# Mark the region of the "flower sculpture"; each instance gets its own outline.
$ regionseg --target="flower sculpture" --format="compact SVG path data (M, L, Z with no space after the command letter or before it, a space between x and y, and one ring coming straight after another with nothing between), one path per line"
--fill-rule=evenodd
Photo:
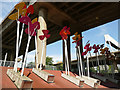
M18 10L21 15L22 12L22 8L23 10L24 6L26 6L24 2L22 2L18 3L16 6L15 4L15 9Z
M51 35L47 33L49 33L49 30L42 30L42 31L44 35L41 35L39 36L40 40L44 40L44 38L47 38L47 40L50 36Z
M101 52L99 53L104 54L108 57L107 58L111 57L111 54L108 47L103 48L105 49L100 49Z
M23 76L24 68L27 55L29 47L30 39L31 41L32 36L36 36L36 30L39 30L40 29L40 25L36 18L35 19L34 18L32 22L31 19L27 16L23 16L25 17L21 17L19 20L20 22L25 24L29 26L27 27L29 28L25 29L26 34L28 34L28 40L25 54L23 65L22 69L21 76Z
M63 28L60 32L59 34L61 35L62 39L63 40L68 38L67 34L68 35L70 35L70 30L69 32L70 28L69 26L68 29L66 25L64 28L63 26Z
M84 48L85 49L87 50L81 54L83 55L83 56L88 54L86 53L88 53L88 51L91 56L90 52L92 49L92 45L91 47L89 42L90 41L88 41ZM88 74L88 78L90 73L89 70L89 59L87 55L87 57L87 62Z
M86 49L86 51L82 53L83 56L87 54L89 50L89 53L92 49L92 45L91 47L89 42L88 44L85 45L84 49Z
M97 68L98 69L97 72L99 73L100 72L99 61L98 55L98 51L100 48L100 46L95 44L93 45L93 49L95 49L93 53L96 53L97 61L99 69Z
M28 16L29 16L29 15L34 13L34 9L32 5L30 5L27 9L25 3L23 2L18 3L15 7L15 9L19 12L14 13L8 17L9 19L13 20L17 20L17 26L18 24L17 29L17 34L16 49L16 59L14 67L14 69L17 73L17 63L18 53L20 48L23 32L24 28L24 24L28 25L28 27L29 28L25 29L26 34L28 34L28 41L25 54L24 60L22 68L21 76L23 76L24 68L27 55L29 47L30 39L31 41L32 36L35 36L36 34L36 30L40 29L40 25L36 18L32 21L31 20ZM20 22L23 23L22 26L21 34L19 38L19 32ZM21 14L21 18L20 16ZM20 37L20 41L19 39Z
M71 43L76 43L76 49L78 45L79 46L81 44L80 41L83 37L80 37L80 33L79 35L77 31L74 35L76 36L72 37L72 39L75 40Z
M35 29L40 29L40 25L38 21L37 23L37 18L36 18L31 21L31 19L27 16L25 16L19 19L20 22L25 24L30 26L26 29L25 30L26 34L33 36L37 35L36 34Z
M95 48L94 53L97 53L100 48L98 44L97 47L95 43L93 46L93 48L94 50Z
M76 43L76 48L79 48L76 50L78 50L77 54L76 54L78 58L78 63L79 75L80 76L83 76L83 72L82 61L80 49L80 43L81 45L80 40L84 37L80 37L80 33L79 35L77 31L74 35L76 36L72 37L72 39L75 40L71 43ZM81 65L81 69L80 67ZM80 62L80 63L79 64L79 62ZM81 74L82 72L82 75Z
M8 18L12 20L16 20L20 18L19 17L20 15L25 16L27 11L27 9L23 7L25 6L25 3L23 2L19 3L15 6L16 11L17 10L19 11L15 13L14 13L8 17ZM24 8L24 9L23 9L23 8Z
M68 56L67 47L67 43L66 39L68 38L68 35L70 35L70 30L69 32L70 28L71 27L64 26L66 27L62 27L64 28L60 31L59 35L60 34L62 38L63 41L64 39L65 47L65 55L66 59L65 66L66 74L70 75L69 74L69 67Z
M33 14L34 12L34 10L33 5L31 5L27 8L26 17L27 15L28 14Z
M31 5L27 8L26 5L23 7L23 9L27 9L26 13L25 16L30 15L28 14L33 14L34 12L34 10L33 5Z
M100 50L100 54L105 55L105 61L104 59L105 66L104 64L105 68L105 72L107 72L106 59L108 59L112 57L111 53L110 52L108 47L104 47L106 48L101 48Z
M23 16L25 16L27 9L24 9L25 3L23 2L20 3L15 6L15 9L19 12L14 13L8 17L8 18L12 20L16 20L17 22L17 34L16 47L16 58L14 66L14 71L17 72L17 60L20 46L22 37L22 35L21 33L20 40L19 39L19 32L20 22L18 20L20 15ZM23 32L23 30L20 31Z

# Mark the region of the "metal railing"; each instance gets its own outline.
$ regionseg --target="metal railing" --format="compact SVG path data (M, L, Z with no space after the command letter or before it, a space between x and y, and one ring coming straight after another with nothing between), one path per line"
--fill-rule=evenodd
M10 67L14 67L14 63L16 62L12 61L8 61L0 60L0 66ZM57 67L56 66L46 65L45 68L47 70L57 70ZM34 65L32 65L28 67L28 62L26 65L26 68L32 68L36 66ZM21 68L22 62L18 62L18 68Z
M46 65L45 68L47 70L57 70L57 67L55 66Z
M0 66L10 67L14 67L14 63L16 62L12 61L8 61L0 60ZM18 62L18 67L21 67L22 63L20 62Z

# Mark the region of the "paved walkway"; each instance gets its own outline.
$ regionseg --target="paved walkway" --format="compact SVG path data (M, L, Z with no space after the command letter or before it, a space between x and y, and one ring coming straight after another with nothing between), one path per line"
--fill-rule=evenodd
M29 73L30 71L31 73L29 76L29 78L33 80L33 88L81 88L72 83L67 80L65 80L65 79L61 77L61 71L45 70L46 71L54 75L55 77L55 82L53 83L48 83L43 80L44 79L39 78L36 74L32 73L32 69L29 69L25 68L24 76L25 74L27 76ZM13 69L10 67L1 67L0 65L0 71L2 68L2 75L0 75L0 81L2 78L2 83L1 81L0 85L2 85L2 88L16 88L16 86L14 84L7 75L6 73L8 68L9 70L10 68ZM91 88L91 87L85 84L84 85L82 88ZM108 88L106 87L101 85L97 88ZM73 76L72 72L71 75Z

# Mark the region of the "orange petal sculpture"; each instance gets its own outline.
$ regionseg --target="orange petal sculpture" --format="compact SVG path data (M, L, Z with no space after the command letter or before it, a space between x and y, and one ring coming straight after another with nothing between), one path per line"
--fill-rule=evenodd
M9 19L13 20L17 20L18 18L18 12L17 12L13 14L8 17Z
M28 13L33 14L34 10L32 5L30 5L27 9L25 3L23 2L18 3L15 7L16 11L17 10L19 11L9 16L8 18L12 20L17 20L21 14L22 17L23 16L27 16Z
M63 40L68 38L69 37L66 35L70 35L70 30L69 32L70 29L71 28L66 26L64 27L63 28L60 32L59 34L61 35L62 39Z
M15 9L19 11L19 13L17 14L21 15L22 14L22 10L25 5L25 3L23 2L18 3L15 7Z
M38 21L38 19L36 18L32 20L32 24Z
M17 12L13 14L8 17L9 19L13 20L17 20L18 18L18 12ZM23 9L21 15L24 16L25 16L27 9Z
M79 35L77 31L74 35L76 36L72 37L72 39L75 40L71 43L77 43L77 47L78 46L81 44L80 41L83 37L80 37L80 33Z
M27 9L23 9L21 15L24 16L26 15Z
M16 6L15 4L15 9L18 10L22 10L25 5L25 3L23 2L18 3Z

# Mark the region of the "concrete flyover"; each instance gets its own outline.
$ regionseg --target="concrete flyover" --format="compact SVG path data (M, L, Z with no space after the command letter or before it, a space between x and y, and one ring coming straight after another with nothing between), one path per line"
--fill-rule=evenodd
M34 2L33 5L35 11L33 15L30 15L31 20L32 19L36 17L38 17L38 13L40 9L41 8L45 8L47 11L47 19L46 17L47 28L50 32L51 36L47 41L47 44L50 44L55 42L59 40L61 40L61 38L59 34L60 30L64 27L63 26L67 25L71 27L71 34L72 36L75 32L79 32L80 33L87 30L98 26L112 21L120 18L119 11L119 3L117 2L59 2L61 3L55 2ZM0 37L2 34L2 48L1 46L2 50L2 61L4 58L4 56L7 51L8 53L8 60L14 60L15 58L15 52L16 34L16 22L9 19L8 20L8 16L16 11L14 8L3 21L0 25L3 28L1 29L0 30ZM27 36L24 31L24 33L21 46L19 55L24 55L27 42ZM34 50L35 48L34 39L35 41L34 36L31 41L29 51ZM70 61L71 61L70 48L70 39L68 39L68 56ZM65 57L64 48L64 42L63 45L63 63L65 60L64 55ZM32 3L26 2L27 5L29 5ZM81 53L82 51L82 45L81 47Z

